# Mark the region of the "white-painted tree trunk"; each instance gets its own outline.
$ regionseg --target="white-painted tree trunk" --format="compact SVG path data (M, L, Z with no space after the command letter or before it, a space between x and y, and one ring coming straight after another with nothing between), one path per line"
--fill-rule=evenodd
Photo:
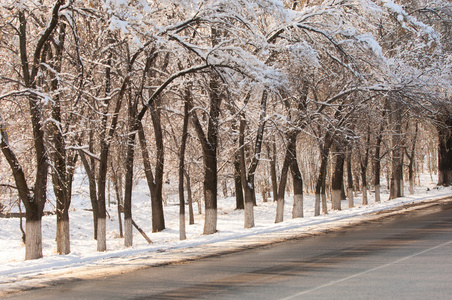
M246 201L245 204L245 217L244 228L251 228L255 226L254 219L254 205L252 201Z
M284 216L284 208L285 202L283 198L279 199L277 199L277 203L276 214L275 223L278 223L283 222Z
M57 223L57 250L58 254L69 254L70 252L70 240L69 221L67 220L58 220Z
M133 246L133 226L132 219L130 218L125 218L124 221L124 245L125 247L129 247Z
M101 252L106 251L107 247L106 246L106 219L104 218L98 218L97 235L97 251Z
M217 227L216 229L217 223L217 209L209 208L211 209L206 209L205 214L205 218L204 229L203 234L205 235L212 234L217 232Z
M292 218L303 218L304 214L303 213L303 194L295 194L294 197L293 209L292 214Z
M332 209L335 210L341 210L341 190L332 190Z
M186 238L186 234L185 219L185 215L183 214L179 214L179 239L181 240L185 240Z
M354 195L353 188L348 188L348 207L350 208L354 207Z
M41 258L43 257L42 250L42 229L41 220L35 221L30 221L26 220L26 244L25 259L28 260Z
M320 209L321 197L320 193L316 193L315 196L315 205L314 216L319 216L320 214Z

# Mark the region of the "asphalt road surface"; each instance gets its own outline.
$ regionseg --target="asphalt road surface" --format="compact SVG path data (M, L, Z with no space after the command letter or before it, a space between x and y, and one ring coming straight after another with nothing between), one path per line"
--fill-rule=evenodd
M226 255L182 264L151 268L107 278L88 281L78 281L43 289L38 289L11 296L12 299L216 299L452 299L452 206L448 203L422 211L416 211L314 237L291 241Z

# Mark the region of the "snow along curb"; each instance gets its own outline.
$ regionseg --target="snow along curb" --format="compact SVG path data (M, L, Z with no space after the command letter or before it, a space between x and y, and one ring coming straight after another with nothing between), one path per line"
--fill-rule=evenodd
M315 218L304 225L295 224L284 229L276 228L270 229L263 233L250 233L242 236L206 244L201 244L183 248L171 248L148 252L142 251L133 256L116 256L112 254L108 257L101 258L91 263L80 266L63 267L53 270L44 270L40 272L27 273L23 274L19 272L0 281L0 297L13 293L28 290L47 287L67 282L112 276L145 268L181 263L227 254L278 243L290 240L306 238L355 226L364 223L427 208L452 202L452 196L441 196L416 202L411 199L402 201L393 207L377 210L356 215L344 214L337 214L331 221L327 222Z

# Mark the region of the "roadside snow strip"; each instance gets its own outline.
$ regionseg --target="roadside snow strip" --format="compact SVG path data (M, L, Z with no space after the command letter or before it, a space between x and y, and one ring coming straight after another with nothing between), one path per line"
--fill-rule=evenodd
M0 297L8 294L26 290L45 287L67 282L114 275L145 268L185 262L244 250L294 239L298 239L313 236L375 220L410 211L417 210L452 201L452 193L449 187L444 189L422 195L409 196L379 203L373 203L367 206L358 206L349 210L338 211L325 215L291 220L268 227L245 229L240 233L225 236L219 235L214 235L209 239L172 242L164 245L153 245L145 249L128 249L99 253L90 257L82 257L76 253L62 256L54 256L37 260L11 263L0 266Z

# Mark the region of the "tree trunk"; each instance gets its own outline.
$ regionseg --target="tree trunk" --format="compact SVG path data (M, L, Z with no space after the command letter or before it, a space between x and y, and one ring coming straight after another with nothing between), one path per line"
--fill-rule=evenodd
M28 260L41 258L43 257L42 250L42 231L41 218L36 220L27 218L26 221L26 242L25 259Z
M251 184L253 193L252 194L253 206L257 206L256 193L257 189L256 191L254 176L253 177L253 178L251 182L250 182Z
M403 167L402 134L401 124L402 122L402 112L400 107L393 101L391 101L390 106L391 110L389 119L392 132L392 143L391 147L392 159L392 169L390 181L390 199L398 198L399 197L403 197Z
M97 230L97 251L106 251L106 213L105 198L106 182L107 170L109 147L109 143L107 139L107 135L108 107L110 102L108 100L104 102L104 109L101 121L101 125L99 137L100 143L100 152L99 166L97 174ZM111 67L112 53L110 53L108 57L107 66L105 69L106 84L105 82L105 96L110 96L111 88Z
M134 170L134 160L135 150L136 134L138 126L136 120L138 112L138 99L133 99L131 93L129 93L128 102L128 127L127 144L125 162L125 173L124 206L124 246L129 247L133 246L133 235L132 214L132 197Z
M186 91L186 100L184 106L184 117L183 124L182 137L180 149L179 172L179 204L180 208L179 213L179 236L180 240L186 240L185 219L185 208L184 185L185 161L185 153L188 134L189 110L189 103L190 91L188 88Z
M118 221L119 228L120 234L120 238L124 238L123 228L122 223L121 211L124 210L122 203L123 203L122 198L120 192L120 186L118 182L120 179L118 181L117 175L114 171L113 179L114 183L114 187L116 198L117 207ZM130 228L126 226L126 230L130 230L128 234L132 235L131 228ZM112 166L111 165L113 171L113 164ZM129 224L126 225L130 226Z
M157 155L155 171L155 178L154 191L151 191L152 211L153 232L157 232L161 231L165 228L165 224L163 208L163 186L164 164L164 155L163 132L161 124L161 119L160 108L155 106L160 105L160 101L152 103L150 110L154 129L155 141L157 149Z
M97 239L97 226L98 219L97 196L97 191L95 175L94 168L94 160L92 157L89 162L84 152L80 149L80 157L86 173L88 177L89 188L89 192L91 204L93 215L93 236L96 241ZM90 133L89 151L92 153L92 139L93 141L92 130Z
M133 124L129 124L129 132L133 132L128 135L127 142L126 164L125 165L126 168L125 173L125 180L124 203L124 234L125 232L124 241L124 247L131 247L133 244L133 231L131 219L132 219L132 200L133 178L134 152L135 144L135 136Z
M253 191L254 193L252 182L249 181L253 179L253 176L247 175L247 172L245 162L245 147L244 143L246 122L244 118L240 119L239 142L240 168L241 174L241 178L242 188L244 192L245 200L245 205L244 228L250 228L254 227L254 214Z
M318 188L316 184L315 197L314 214L314 216L318 216L320 215L321 197L321 190L319 189Z
M367 205L368 204L367 187L367 169L368 168L361 166L362 188L362 203L363 205Z
M291 167L292 173L293 182L294 194L294 200L292 214L292 218L301 218L304 216L303 211L303 183L301 173L298 168L298 165L294 159L295 163L293 162Z
M353 179L352 166L351 162L352 152L351 147L348 148L346 161L347 165L347 187L348 203L348 207L350 208L354 207L354 198Z
M253 154L248 171L246 168L245 159L245 136L246 120L244 115L241 115L239 133L239 144L240 166L242 186L245 194L245 216L244 227L249 228L254 227L254 207L256 204L256 198L255 183L254 179L256 170L259 163L262 147L265 128L267 100L268 95L266 90L264 90L261 97L261 101L259 123L255 140L255 144ZM244 102L247 103L250 95L249 93Z
M328 214L327 202L326 187L326 180L325 180L322 185L321 195L322 205L322 210L323 214Z
M241 175L240 166L240 155L235 155L234 164L234 173L235 189L236 205L236 209L240 210L245 208L244 203L244 199Z
M145 137L144 130L140 121L138 125L138 130L140 145L141 146L144 170L146 177L151 196L152 220L152 227L153 232L157 232L162 230L165 228L163 212L162 190L163 182L163 166L159 167L158 172L156 166L156 173L160 174L154 178L154 174L153 174ZM163 150L161 149L157 154L157 165L159 164L158 162ZM159 145L163 147L163 142L159 142Z
M335 148L338 152L334 154L335 161L334 162L334 170L332 176L332 183L331 181L332 189L332 210L341 210L342 191L344 178L343 177L344 170L345 154L340 147Z
M380 180L381 172L381 151L382 133L383 129L381 125L378 135L377 135L375 148L374 165L373 169L374 175L374 180L375 198L375 202L381 202Z
M268 202L269 191L268 184L268 180L265 178L263 182L261 180L260 185L261 193L263 202L266 203ZM267 174L264 175L267 176Z
M56 201L57 231L56 230L57 250L58 254L70 254L70 243L69 220L69 213L68 213L71 200L70 192L71 192L70 186L72 183L72 176L67 172L65 160L61 158L66 157L63 139L58 142L55 141L55 148L58 153L54 153L54 170L52 173L52 179Z
M223 197L226 198L228 197L228 189L227 178L224 178L222 181L222 187Z
M204 235L212 234L217 232L217 165L216 146L214 151L212 148L205 157L205 168L204 185L205 215L205 220L203 232Z
M438 136L439 140L438 147L438 186L448 186L452 184L452 118L448 118L442 127L438 127Z
M101 252L106 251L107 247L106 246L106 214L105 217L98 216L97 227L97 251Z
M190 177L187 171L184 168L184 174L186 182L187 193L189 212L189 225L193 225L194 223L194 216L193 203L192 192L191 188Z
M97 195L98 222L97 227L97 251L101 252L106 251L106 196L106 184L107 170L108 156L109 148L106 141L104 139L101 143L101 158L99 164L99 171L97 181L98 192Z
M207 135L205 134L203 129L196 114L193 115L194 126L203 149L204 165L204 180L203 184L205 208L205 219L203 233L204 235L212 234L217 232L217 182L218 178L217 161L218 133L218 126L222 97L220 79L216 73L212 72L210 82L210 109L208 122Z
M42 243L41 220L44 207L46 200L48 168L48 163L47 150L44 141L44 132L40 123L41 119L40 113L38 107L37 98L30 102L33 129L33 133L36 155L36 163L37 161L35 183L31 197L22 198L23 202L25 199L26 215L26 259L34 259L42 257Z
M365 146L364 158L362 155L360 158L361 173L362 183L362 204L367 206L368 202L368 197L367 193L368 189L367 180L367 170L369 162L370 142L371 131L370 126L368 126L367 135Z
M98 211L97 238L97 249L99 252L106 251L106 183L107 177L110 142L115 132L119 117L119 113L122 106L122 102L129 83L129 78L126 76L115 102L110 125L108 127L107 123L109 114L108 111L110 100L105 100L105 109L101 121L101 130L99 138L100 142L100 154L97 183L97 207ZM106 70L106 96L110 96L111 80L111 66L112 54L109 55Z
M254 205L253 196L254 190L253 190L251 185L247 182L245 189L245 215L244 228L251 228L255 226L254 221Z
M303 218L303 184L302 175L300 171L298 166L297 155L296 141L297 133L295 133L293 138L291 150L291 154L292 158L290 169L291 169L293 185L294 195L292 215L292 218Z
M33 190L33 197L21 198L28 203L24 203L28 217L26 219L26 259L42 258L42 243L41 220L44 207L46 200L48 168L48 162L47 151L44 140L44 132L41 123L41 114L38 107L39 105L37 99L33 99L30 103L33 129L33 133L36 155L36 171L35 184Z
M409 191L410 195L412 195L414 194L415 180L414 175L414 171L413 162L410 162L409 166L408 164L409 182Z
M217 151L216 147L217 137L217 129L211 129L211 127L218 125L213 125L213 120L208 123L212 123L209 127L208 139L213 141L209 143L211 147L208 149L204 155L204 162L205 166L204 171L204 182L203 186L204 190L205 212L205 220L203 232L204 235L212 234L217 232L217 180L218 176L217 171ZM215 122L218 122L217 118L215 118ZM218 113L214 115L218 117Z
M204 191L205 213L205 219L203 231L205 235L217 233L217 183L218 179L217 160L217 155L219 128L219 121L221 105L224 95L222 85L222 81L219 75L216 71L211 71L209 81L209 99L210 105L208 122L207 135L205 134L203 129L196 114L193 114L195 124L195 128L203 150L204 164L204 181L203 185ZM211 27L211 41L213 47L218 43L223 32L214 27Z
M315 193L315 210L314 215L319 217L320 213L320 201L322 201L322 209L323 213L327 213L326 197L325 190L325 186L327 167L329 153L332 140L329 134L326 134L324 144L321 148L321 165L319 170L319 174L317 179ZM320 197L323 193L324 197Z
M272 185L273 201L276 201L278 192L277 172L276 171L276 162L277 158L276 151L276 143L274 139L273 142L272 149L273 147L272 155L270 156L270 152L269 150L269 155L271 158L270 161L270 165L271 181Z
M128 100L128 130L125 163L125 181L123 210L124 212L124 243L125 247L129 247L133 246L133 229L132 208L132 200L134 169L134 162L136 138L136 132L138 131L141 121L142 116L138 114L138 104L141 98L140 96L143 92L146 76L151 66L154 56L155 55L148 55L143 73L142 81L140 87L136 92L135 97L132 93L131 89L129 89ZM119 174L115 174L115 182L116 190L120 193L117 193L118 203L118 216L121 238L122 236L122 226L120 210L120 202L122 190L122 176L116 176ZM135 54L129 62L129 72L131 72L133 62L137 56ZM121 186L117 186L119 182Z
M355 198L357 195L357 191L361 190L360 181L360 173L359 171L355 171L354 174L354 179L355 177L354 184Z
M408 149L406 149L406 154L409 160L408 168L409 176L409 191L412 196L414 193L415 180L414 171L415 162L416 146L417 138L419 129L419 125L420 124L416 123L414 136L412 138L412 143L410 151L410 153L408 153Z
M390 199L398 198L399 197L403 197L403 157L399 151L397 150L393 150L392 165L392 170L390 180Z
M404 190L403 181L403 158L397 154L396 155L393 159L392 170L391 178L390 199L393 199L399 197L403 197L403 188Z
M286 150L285 158L284 160L283 167L281 171L281 176L279 184L279 186L276 198L277 205L276 212L275 223L278 223L283 222L284 216L285 194L287 179L289 168L291 164L291 155L289 147Z
M52 122L50 126L51 134L48 136L52 139L53 145L52 158L53 164L52 181L56 202L57 229L56 233L57 247L57 254L70 254L70 248L69 215L68 211L71 201L71 190L73 174L73 164L75 164L75 160L67 155L65 140L62 125L60 93L58 91L59 87L59 83L56 77L61 70L63 50L65 38L65 24L59 25L59 32L58 37L59 43L54 45L55 49L55 56L49 52L50 64L56 73L51 73L51 90L56 94L53 98L54 104L52 107L52 118L57 122Z
M61 131L57 129L58 133L54 132L54 145L56 153L53 154L54 170L52 173L52 179L56 201L57 231L56 230L57 252L59 254L68 254L71 252L70 247L69 209L71 202L71 196L74 165L77 157L68 157L65 148L64 140ZM61 120L60 116L54 116L55 120Z
M322 173L320 173L317 180L315 190L315 205L314 216L318 216L320 215L321 201L321 197L322 187L321 180Z
M70 240L69 215L68 210L63 210L63 212L58 214L57 219L57 253L60 254L69 254L71 250L70 249Z

